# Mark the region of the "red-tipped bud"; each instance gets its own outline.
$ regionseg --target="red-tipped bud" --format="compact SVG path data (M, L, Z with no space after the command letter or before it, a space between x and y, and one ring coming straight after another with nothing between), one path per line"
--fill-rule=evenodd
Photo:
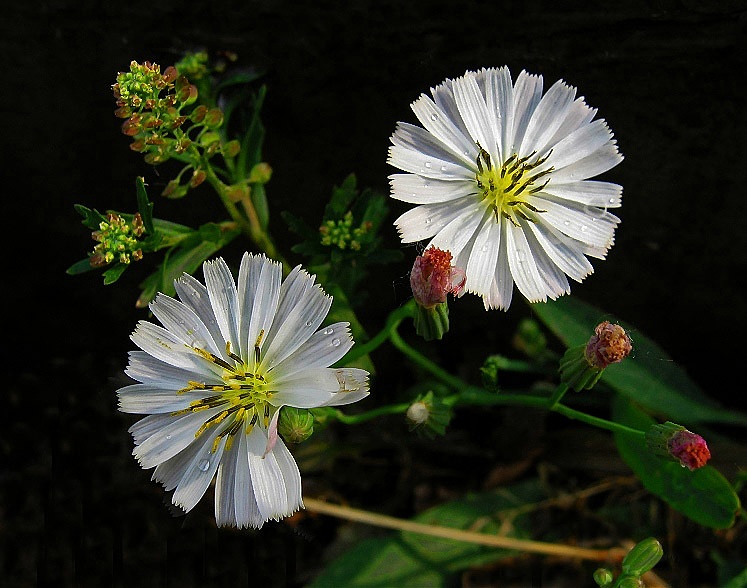
M710 451L705 440L701 436L691 432L682 426L668 421L662 424L654 425L646 432L646 442L649 449L657 455L679 462L684 467L694 470L704 466L711 457Z

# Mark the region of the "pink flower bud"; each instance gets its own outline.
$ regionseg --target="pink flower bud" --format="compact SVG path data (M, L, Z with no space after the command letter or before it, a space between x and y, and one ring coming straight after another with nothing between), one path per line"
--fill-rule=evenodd
M668 444L671 455L678 460L683 467L686 467L692 471L705 465L710 458L711 455L705 440L701 436L687 430L683 430L678 432L670 439Z
M437 305L446 302L447 294L457 295L462 292L466 278L464 271L451 265L452 257L451 253L431 246L420 256L416 257L410 276L410 282L414 298L418 304L426 308L431 308Z
M610 323L609 321L604 321L595 328L595 333L588 341L585 352L585 357L591 366L600 369L605 369L611 364L620 362L628 356L632 349L631 339L620 325Z

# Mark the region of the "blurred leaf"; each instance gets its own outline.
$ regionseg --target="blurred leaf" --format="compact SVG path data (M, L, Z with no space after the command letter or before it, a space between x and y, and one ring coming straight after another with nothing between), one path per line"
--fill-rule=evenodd
M740 508L740 501L734 489L722 474L712 466L705 466L692 471L675 462L658 457L648 450L645 441L641 436L616 432L614 436L620 455L631 468L648 490L697 523L715 529L725 529L731 527ZM646 430L655 423L654 419L636 408L629 401L616 394L613 404L613 416L615 421L639 430Z
M483 565L516 555L515 551L490 547L410 532L400 532L386 538L366 539L335 560L310 584L308 588L325 588L333 586L381 588L436 587L454 586L453 575L470 567ZM470 495L425 511L413 519L421 523L474 531L475 524L479 525L479 532L518 538L528 538L530 534L528 514L513 516L512 510L542 500L543 496L537 480L530 480L499 491Z
M76 262L67 269L66 272L69 275L77 275L98 269L90 265L89 257Z
M747 426L747 414L724 408L705 394L667 354L664 350L631 325L573 297L565 296L553 301L531 304L532 310L568 348L586 343L597 325L604 320L618 323L624 327L633 340L633 353L621 363L610 366L603 372L602 381L643 408L683 425L696 424L702 422L718 422Z
M115 283L129 266L129 264L118 263L108 269L103 273L104 279L104 284L109 285Z

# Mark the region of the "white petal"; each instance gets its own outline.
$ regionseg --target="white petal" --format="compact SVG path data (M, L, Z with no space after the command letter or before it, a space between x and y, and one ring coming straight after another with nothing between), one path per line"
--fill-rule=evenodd
M482 205L474 201L469 202L465 202L461 209L460 214L449 223L433 237L429 245L450 252L455 259L460 255L461 251L467 247L469 243L474 240L478 227L485 213Z
M117 389L120 411L127 413L143 414L172 412L187 408L191 402L206 397L207 393L203 391L177 394L176 390L142 384L134 384Z
M613 183L589 180L579 181L579 182L560 184L548 184L542 191L543 194L548 194L563 199L587 205L603 208L615 208L621 206L622 186Z
M522 226L516 227L512 224L506 222L507 228L507 253L510 270L517 287L520 291L530 302L534 302L546 299L546 286L543 282L535 261L532 256L530 247L526 239ZM527 221L519 220L522 224Z
M538 154L542 155L547 144L561 126L566 117L575 97L576 89L567 85L560 80L553 85L541 99L528 123L526 132L520 150L524 155L536 150Z
M183 274L179 279L174 281L175 288L181 302L193 309L198 316L209 331L213 340L218 348L223 353L225 346L225 341L220 331L212 306L208 292L206 287L199 282L196 278L188 274Z
M215 342L211 333L192 308L164 294L158 293L149 306L150 309L166 329L191 346L206 350L222 358L224 351Z
M240 306L241 315L239 319L239 328L238 341L239 347L231 350L246 360L254 351L254 344L256 340L256 333L252 336L249 331L253 315L252 311L257 290L258 290L262 268L270 261L263 255L253 255L246 253L242 256L237 283L237 294Z
M435 179L446 180L459 180L473 178L477 168L475 163L465 164L462 157L457 156L447 149L432 135L423 129L406 123L400 123L391 139L393 144L388 151L388 163L404 171Z
M183 341L173 334L159 326L145 321L139 321L134 332L131 336L131 340L141 349L159 360L177 367L208 376L215 373L216 366L199 356Z
M481 227L477 232L475 240L466 269L466 276L465 289L479 295L487 294L494 279L500 246L506 246L501 243L501 218L497 222L494 215L487 215L484 219Z
M255 427L247 437L247 445L249 465L251 476L252 484L260 515L264 520L275 519L292 514L288 500L288 496L283 475L273 451L262 458L266 445L266 438L259 428ZM283 442L279 440L277 446Z
M513 86L509 70L505 66L497 70L493 69L488 70L486 78L486 99L489 112L495 112L496 124L500 121L500 132L495 135L498 142L498 154L499 160L504 161L511 155L510 151L513 138L514 103L513 92Z
M125 371L128 376L140 382L167 389L178 390L185 388L188 381L200 381L217 385L222 383L220 377L203 369L193 371L164 362L143 351L129 351L129 364Z
M619 222L619 218L595 207L584 207L572 202L558 203L550 196L536 194L534 202L537 207L545 211L539 215L540 222L549 224L564 234L584 243L598 247L608 247L614 235L615 228Z
M431 179L408 173L409 174L394 174L389 176L391 188L391 197L397 200L414 204L431 204L449 202L476 193L477 189L474 179L461 181L443 181Z
M251 307L244 307L244 312L250 312L250 321L247 331L248 338L242 345L246 346L249 359L253 356L255 346L261 337L260 350L266 350L267 342L264 338L270 330L278 307L282 277L282 267L280 263L264 259L266 260L262 266L256 290L253 298ZM261 358L265 356L263 352Z
M591 108L585 103L583 97L578 97L570 106L562 123L557 129L555 133L546 144L538 149L538 153L543 153L564 138L579 128L589 123L597 113L597 109Z
M239 306L236 288L232 275L225 261L221 257L211 261L203 262L203 271L208 292L213 310L224 341L230 342L233 349L238 349L238 330Z
M278 314L267 338L268 344L262 360L262 367L270 368L277 364L290 355L311 337L327 315L332 303L332 298L326 295L318 285L312 285L314 279L304 272L306 285L309 289L298 290L294 288L289 291L282 289L281 294L281 301Z
M465 167L471 166L474 162L477 151L473 139L455 124L452 116L441 109L426 95L421 95L411 106L414 113L423 126L437 139L448 148L456 161L461 161Z
M525 231L524 234L531 252L531 256L535 263L539 272L542 282L545 286L545 292L548 297L554 299L561 295L566 294L570 292L570 287L565 274L553 261L541 246L528 226L534 223L528 222L524 224Z
M608 144L612 144L612 134L605 121L600 119L581 127L570 134L553 146L553 150L548 159L546 164L554 166L556 171L587 157Z
M479 142L482 147L495 154L497 150L497 141L491 126L491 117L488 113L484 96L479 88L473 72L467 72L464 76L454 80L452 88L454 93L455 100L464 123L474 142Z
M279 439L273 451L273 454L277 461L278 466L282 474L287 496L287 507L290 513L297 511L299 508L303 508L301 479L298 467L292 455L281 439Z
M340 360L354 344L349 329L349 323L341 322L329 325L317 332L289 356L271 370L273 382L280 378L289 378L301 370L318 367L325 368Z
M458 218L470 213L471 210L477 210L478 203L470 196L463 199L445 203L421 205L411 209L403 214L394 221L403 243L410 243L430 238L435 235L451 222Z
M593 268L579 247L578 241L574 241L548 226L540 223L530 223L529 227L540 245L554 263L566 274L575 280L580 282L587 276L593 272Z
M185 415L179 417L171 423L154 432L133 449L133 454L138 460L143 469L149 469L174 456L194 441L196 432L209 419L222 411L222 408L215 408Z
M514 87L513 128L508 140L505 145L507 154L518 153L520 148L530 120L541 98L543 85L542 77L522 71L517 78Z
M551 176L551 184L562 184L574 182L592 177L607 171L620 163L624 158L613 141L605 145L586 157L562 168L554 171Z
M213 453L213 447L218 430L216 429L212 435L205 435L205 441L200 444L200 448L185 469L184 475L177 487L172 497L173 504L179 506L187 512L194 508L205 493L215 475L221 460L227 439L223 437Z
M368 372L357 368L309 368L300 370L289 376L272 381L272 386L278 390L272 397L272 403L277 406L285 405L300 408L310 408L351 403L368 395Z

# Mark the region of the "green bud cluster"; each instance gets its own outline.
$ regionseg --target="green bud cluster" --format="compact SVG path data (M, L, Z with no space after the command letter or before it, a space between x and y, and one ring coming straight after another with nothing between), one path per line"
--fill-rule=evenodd
M348 211L342 219L336 221L332 220L327 220L319 229L321 236L321 245L330 246L334 245L343 250L349 248L355 251L360 250L361 246L360 238L371 230L371 222L365 222L353 229L353 217L352 212Z
M134 151L143 153L145 162L156 165L175 158L188 163L177 180L170 182L164 191L164 195L173 198L181 197L205 180L206 174L201 167L201 156L209 158L218 153L224 153L220 135L216 132L224 123L224 114L220 108L203 105L193 106L198 98L198 88L184 75L179 73L175 66L170 66L162 73L159 65L148 62L142 64L132 61L129 72L120 72L112 88L117 107L114 115L123 119L122 132L133 139L129 147ZM236 144L227 145L226 156L233 157L237 154ZM192 172L185 184L180 181L182 174Z
M593 579L600 588L639 588L643 586L641 576L652 569L659 562L663 555L663 549L659 541L653 537L649 537L636 544L628 553L622 561L622 573L615 582L612 572L604 568L600 568L594 572Z
M118 214L109 213L104 221L100 223L99 230L92 232L93 239L98 242L88 260L92 267L101 267L114 262L125 264L142 259L143 255L139 239L145 232L143 221L140 214L136 212L130 224Z

